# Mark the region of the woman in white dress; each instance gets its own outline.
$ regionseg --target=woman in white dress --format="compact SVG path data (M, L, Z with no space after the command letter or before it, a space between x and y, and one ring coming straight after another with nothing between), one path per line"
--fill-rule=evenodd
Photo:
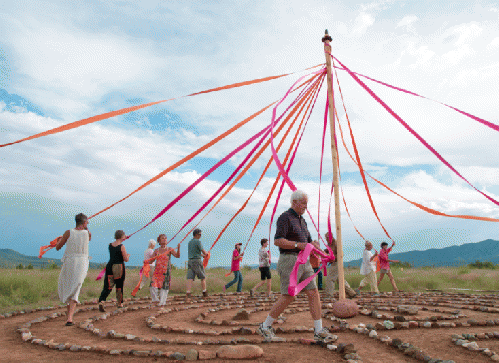
M56 250L60 250L65 244L67 244L62 261L63 263L58 282L58 292L61 302L67 304L67 319L66 326L70 326L74 325L73 318L81 287L87 274L89 265L88 250L88 244L91 238L91 233L87 230L88 220L86 215L81 213L75 216L76 227L65 232L56 245Z

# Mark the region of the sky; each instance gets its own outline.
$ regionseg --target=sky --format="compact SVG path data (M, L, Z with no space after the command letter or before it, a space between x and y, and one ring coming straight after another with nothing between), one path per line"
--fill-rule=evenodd
M499 200L498 132L431 100L450 105L498 125L497 104L499 93L499 1L261 1L107 1L21 1L0 3L0 145L74 121L125 107L182 96L223 85L293 72L290 76L259 84L174 100L68 131L0 149L0 248L10 248L28 255L37 255L40 247L74 226L74 215L81 212L90 216L120 199L163 170L270 103L281 99L292 85L312 67L325 62L322 39L326 28L332 37L332 54L351 70L422 95L432 100L417 98L366 80L366 84L479 190ZM363 168L406 198L447 214L465 214L499 218L499 208L449 170L344 71L337 71ZM129 234L138 230L213 165L253 135L271 123L271 109L204 152L105 213L89 220L91 262L107 262L107 246L118 228ZM368 181L378 216L395 243L394 253L497 239L498 223L438 217L425 213L375 183ZM371 210L358 170L341 146L339 152L342 189L352 220L341 206L342 235L345 261L361 258L364 243L354 226L377 247L388 238ZM204 202L219 188L249 152L247 147L208 177L161 218L125 242L131 265L139 265L148 242L164 232L170 239ZM289 174L296 186L309 194L309 211L317 222L321 142L326 92L324 83ZM210 266L228 265L235 242L247 243L250 233L278 172L273 163L247 206L213 248ZM271 155L268 149L223 201L201 223L204 249L209 249L220 231L249 196ZM276 202L274 196L247 247L243 264L256 264L260 238L274 237L275 219L271 225L271 212ZM330 145L326 143L322 180L319 231L325 233L332 176ZM276 209L277 216L289 207L290 190L286 185ZM181 244L181 257L173 262L182 267L187 257L187 240ZM189 231L191 224L169 243L174 248ZM340 123L346 131L345 115L338 97ZM49 251L44 257L61 258L63 252ZM278 156L282 161L290 144L287 140ZM306 216L313 239L318 234ZM272 258L276 262L279 251L272 245ZM284 112L288 99L276 110Z

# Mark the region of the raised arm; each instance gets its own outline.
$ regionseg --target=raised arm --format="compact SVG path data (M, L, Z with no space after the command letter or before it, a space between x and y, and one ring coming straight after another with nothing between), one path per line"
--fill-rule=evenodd
M70 234L70 231L68 230L66 230L63 235L59 240L57 243L56 248L57 251L59 251L65 244L69 238Z
M174 257L179 258L180 256L180 243L179 243L176 250L174 249L172 249L171 253Z

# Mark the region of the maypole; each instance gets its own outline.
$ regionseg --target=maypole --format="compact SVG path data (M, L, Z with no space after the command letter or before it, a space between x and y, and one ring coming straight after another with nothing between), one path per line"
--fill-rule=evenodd
M339 297L339 300L343 300L346 298L345 293L345 286L343 262L343 251L342 246L341 223L340 204L339 193L338 166L338 158L337 149L335 141L334 110L333 85L332 78L331 55L331 49L330 42L332 39L329 35L326 28L325 34L321 41L324 43L324 50L326 59L327 75L328 110L329 114L329 121L331 140L331 149L333 168L334 203L335 207L335 218L336 234L337 254L336 259L338 267Z

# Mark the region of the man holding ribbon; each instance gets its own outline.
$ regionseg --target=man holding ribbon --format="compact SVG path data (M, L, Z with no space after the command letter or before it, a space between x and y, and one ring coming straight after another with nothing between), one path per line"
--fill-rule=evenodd
M295 297L290 295L288 288L290 281L290 277L298 258L298 254L307 247L307 243L312 243L315 247L319 248L318 242L312 240L305 221L302 216L307 209L308 197L304 192L297 190L291 194L291 208L281 214L276 223L276 233L274 239L274 244L280 249L280 254L277 266L281 284L280 288L281 296L272 308L265 321L258 327L257 332L268 341L282 340L276 337L272 324L286 308L290 303L294 301ZM312 278L309 283L303 288L308 298L310 310L314 323L314 339L319 342L328 343L334 340L334 336L330 334L328 330L322 327L321 308L320 296L314 280ZM313 276L314 273L309 261L304 264L300 264L298 268L297 281L301 282Z

